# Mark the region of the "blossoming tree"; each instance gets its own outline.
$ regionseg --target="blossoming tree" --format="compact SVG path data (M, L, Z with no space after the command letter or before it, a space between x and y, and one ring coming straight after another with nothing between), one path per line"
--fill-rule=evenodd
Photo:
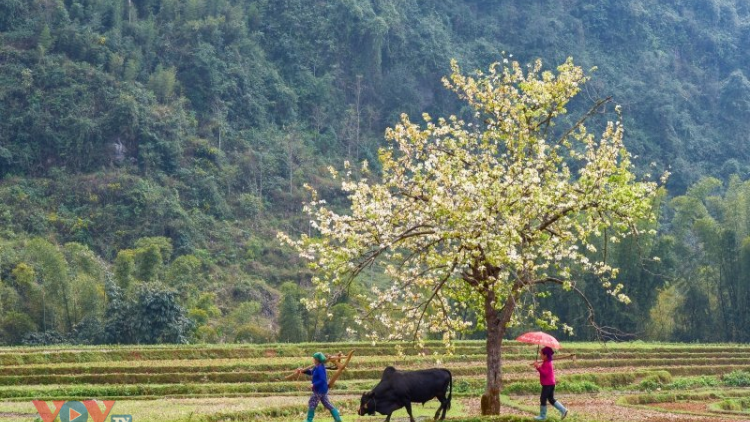
M566 129L554 126L589 77L569 59L554 72L543 71L540 60L525 68L516 62L492 65L487 73L477 72L475 77L464 76L454 61L451 76L443 82L475 110L475 124L452 117L435 121L428 115L422 115L426 123L420 127L404 115L399 124L385 132L389 144L379 152L383 173L379 181L336 174L351 202L350 212L337 214L312 190L312 200L305 207L319 236L295 238L280 233L280 238L295 247L316 272L314 297L306 301L308 308L323 308L333 303L367 267L382 269L389 282L376 284L358 297L363 307L359 322L371 337L388 339L419 338L426 332L442 332L449 341L454 332L474 327L462 317L467 311L477 315L479 327L487 331L487 382L481 405L483 414L496 414L500 412L501 344L506 328L530 315L546 326L555 326L558 318L537 306L533 298L542 292L545 285L558 284L575 291L574 267L598 274L603 288L621 301L627 301L620 284L612 284L618 270L587 256L602 235L612 242L636 229L635 222L654 219L650 200L656 190L656 183L635 180L629 155L624 146L621 121L608 122L600 135L589 134L584 123L603 101ZM364 162L363 175L369 174Z

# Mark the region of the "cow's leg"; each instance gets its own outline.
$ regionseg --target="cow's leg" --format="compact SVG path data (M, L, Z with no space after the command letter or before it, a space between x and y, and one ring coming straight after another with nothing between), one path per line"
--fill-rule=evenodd
M450 405L450 399L446 398L442 403L441 405L442 411L442 415L440 419L441 421L445 419L446 415L446 413Z
M440 403L440 405L437 410L435 414L433 419L436 420L439 418L441 410L443 410L444 406L445 397L441 397L439 394L436 398Z
M440 405L437 410L435 414L433 419L437 421L440 415L441 410L443 409L443 404L441 399L440 404Z
M411 402L406 401L408 402L405 403L405 407L409 416L410 420L410 422L415 422L415 420L412 414Z
M392 414L388 414L385 420L385 422L390 422L390 419Z

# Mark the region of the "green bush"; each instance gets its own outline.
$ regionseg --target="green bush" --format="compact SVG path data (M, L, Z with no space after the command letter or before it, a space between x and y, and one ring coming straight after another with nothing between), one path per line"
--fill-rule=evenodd
M586 393L595 393L600 391L601 387L593 382L587 381L576 381L568 383L564 382L560 384L560 391L565 392L577 394Z
M503 394L531 394L539 391L541 387L540 386L538 381L519 381L510 383L503 388Z
M0 331L7 342L16 344L29 334L37 330L37 325L27 314L15 311L11 311L6 314L2 321L0 321Z
M743 405L739 400L731 399L726 399L716 404L721 410L738 412L743 410Z
M724 385L732 387L746 387L750 386L750 372L747 372L739 370L736 370L732 372L723 376L722 381Z
M720 383L718 378L713 376L700 376L696 377L690 377L678 378L663 387L666 389L673 390L684 390L696 388L714 387L719 385Z
M464 380L454 380L453 383L453 391L457 393L468 393L471 389L471 384L470 384Z
M235 343L268 343L274 340L274 334L270 331L252 324L247 324L240 327L237 331L235 337Z
M639 389L646 391L652 391L663 388L664 386L672 381L671 375L664 371L659 371L659 372L649 375L642 379L638 385Z
M639 389L646 391L654 391L661 388L663 386L658 381L652 377L647 377L646 379L642 380L639 384Z

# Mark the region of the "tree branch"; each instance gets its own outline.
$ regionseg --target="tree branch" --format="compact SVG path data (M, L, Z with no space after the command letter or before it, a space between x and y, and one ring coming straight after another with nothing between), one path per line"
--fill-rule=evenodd
M433 293L428 300L424 303L424 307L421 313L414 330L413 339L416 340L416 336L420 327L425 314L429 305L432 301L438 294L451 275L455 269L457 265L457 261L454 261L450 269L447 271L445 276L433 290Z
M585 204L581 206L576 205L567 207L563 209L558 213L549 218L543 222L540 226L535 229L535 231L543 231L547 230L549 226L553 224L561 218L573 211L583 211L587 209L592 208L599 206L599 204L596 200Z
M612 95L607 97L599 100L570 128L560 137L556 143L559 145L572 134L572 132L578 128L583 125L588 118L595 114L598 109L603 105L609 103L612 99Z
M579 289L575 285L571 285L571 289L584 301L588 312L587 320L590 327L594 329L598 341L603 342L607 340L614 340L618 341L634 337L634 334L624 332L616 328L607 326L600 326L596 321L594 307L586 295ZM545 284L549 283L553 284L564 285L565 281L552 277L547 277L543 279L536 280L531 284Z

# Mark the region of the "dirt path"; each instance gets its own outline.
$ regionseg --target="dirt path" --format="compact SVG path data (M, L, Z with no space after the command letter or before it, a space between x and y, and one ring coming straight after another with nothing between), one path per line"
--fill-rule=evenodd
M750 422L750 418L722 415L710 416L692 415L679 412L706 412L706 405L702 403L692 403L685 406L681 403L668 403L659 405L660 409L651 410L642 408L635 408L617 405L618 396L605 396L569 395L562 399L573 415L580 415L585 418L605 422L669 422L680 421L703 422ZM537 396L527 396L516 400L519 402L531 406L537 404ZM676 411L671 413L669 409Z

